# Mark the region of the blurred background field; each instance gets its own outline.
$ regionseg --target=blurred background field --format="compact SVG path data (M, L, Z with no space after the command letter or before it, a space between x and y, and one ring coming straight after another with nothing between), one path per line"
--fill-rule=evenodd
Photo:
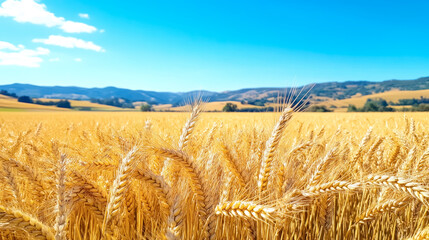
M41 123L46 126L47 130L54 131L67 129L70 124L78 124L83 127L88 126L92 126L96 124L110 126L117 129L128 128L137 131L144 128L146 120L150 120L154 129L167 132L171 134L175 133L179 134L189 114L186 112L83 112L68 111L64 112L4 112L0 113L0 122L3 128L7 126L11 131L18 132L23 131L23 129L34 127ZM404 123L403 119L406 117L412 118L417 122L423 125L429 125L429 114L424 112L411 112L403 113L399 112L389 113L336 113L338 112L324 113L304 112L302 113L296 113L291 121L289 128L297 128L301 123L309 127L308 131L313 130L315 131L323 126L328 130L335 131L339 126L343 129L359 135L364 131L362 128L373 126L375 132L399 127ZM212 123L217 122L221 122L226 126L237 129L246 128L269 128L273 126L278 119L279 113L214 113L208 112L202 114L197 128L203 128ZM60 133L56 138L62 138L63 137Z

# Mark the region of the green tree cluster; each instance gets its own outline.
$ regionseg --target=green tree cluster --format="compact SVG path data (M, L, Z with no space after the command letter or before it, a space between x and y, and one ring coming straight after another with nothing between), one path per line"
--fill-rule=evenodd
M389 107L387 101L383 99L368 99L363 107L364 108L358 108L354 105L349 105L348 108L348 112L393 112L394 110L393 108Z
M33 103L32 97L31 99L29 96L21 96L19 97L18 98L18 102L29 103Z
M236 112L238 108L236 104L230 103L225 103L227 104L223 107L222 111L225 112Z
M309 109L308 107L306 111L311 112L331 112L333 111L327 108L328 107L321 105L323 106L310 106Z
M145 103L141 105L140 110L144 112L148 112L153 111L153 109L152 105L148 104L149 103Z

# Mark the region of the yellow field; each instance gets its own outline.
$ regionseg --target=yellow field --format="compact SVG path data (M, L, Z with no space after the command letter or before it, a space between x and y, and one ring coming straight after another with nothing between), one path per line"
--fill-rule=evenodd
M399 99L407 99L418 98L422 97L429 98L429 89L425 90L411 91L399 91L397 90L380 93L370 95L362 96L356 96L351 98L340 100L334 100L322 102L317 105L324 105L328 107L332 105L339 107L334 111L346 111L349 104L355 105L357 108L362 107L369 98L375 99L380 98L384 98L387 102L391 101L394 102L398 102Z
M429 119L427 113L294 113L287 109L282 113L201 113L195 107L193 113L91 112L74 112L0 113L0 188L0 239L26 239L32 237L39 239L269 239L404 239L428 232L429 182Z
M14 98L4 95L0 94L0 99L12 99Z
M5 109L19 109L27 111L69 111L69 109L58 108L53 106L47 106L18 102L17 99L13 98L0 98L0 109L4 108ZM4 96L2 95L0 95L0 96Z

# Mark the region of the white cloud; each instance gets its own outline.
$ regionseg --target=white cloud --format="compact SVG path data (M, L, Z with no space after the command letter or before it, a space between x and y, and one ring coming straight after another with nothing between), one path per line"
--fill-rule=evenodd
M26 49L21 45L17 47L10 43L6 42L0 41L0 65L11 65L16 66L35 67L39 67L41 62L44 60L39 56L43 55L47 55L51 52L47 49L39 47L34 50ZM1 51L2 49L7 51Z
M99 52L103 52L105 51L102 47L97 45L90 41L86 41L72 37L66 37L58 35L50 35L48 39L33 39L33 42L39 43L43 43L48 45L52 45L59 46L67 48L78 48L96 51Z
M82 23L70 21L66 21L60 28L65 32L70 33L80 33L84 32L87 33L91 33L97 30L95 27Z
M3 49L12 50L16 51L20 49L19 48L12 44L8 42L0 41L0 50Z
M79 33L84 32L89 33L93 32L97 30L95 27L82 23L65 20L63 17L58 17L54 14L48 11L45 4L38 3L34 0L6 0L1 4L0 9L0 16L8 17L12 17L16 21L22 23L30 23L35 24L44 25L48 27L58 27L66 32L73 33Z
M79 13L78 16L85 19L89 19L89 17L90 19L89 14L85 13Z
M74 60L77 62L82 62L82 59L80 58L75 58Z
M56 57L58 58L52 58L48 60L51 62L56 62L60 61L60 58Z
M104 29L100 29L99 31L100 33L104 33L106 31Z

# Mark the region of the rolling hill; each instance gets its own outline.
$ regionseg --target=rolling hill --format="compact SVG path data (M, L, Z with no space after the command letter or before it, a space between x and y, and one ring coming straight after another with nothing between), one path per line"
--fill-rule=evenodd
M46 106L34 104L18 102L17 99L3 95L0 95L0 111L70 111L70 109L60 108L52 106Z
M137 108L143 103L149 103L154 105L154 109L158 111L184 111L184 103L196 96L201 96L210 102L206 106L206 111L221 111L226 102L231 102L237 105L239 109L248 108L261 108L261 104L266 107L274 106L278 96L291 90L291 88L250 88L231 91L218 92L202 91L194 91L181 93L134 90L113 87L99 88L64 87L54 86L50 87L25 84L12 84L8 85L0 85L0 90L5 90L11 93L15 93L19 96L25 95L45 101L53 101L63 99L69 99L74 110L109 111L133 111L133 109L127 109L89 102L89 99L98 99L119 98L131 100ZM309 95L310 100L313 104L326 106L338 111L343 111L350 104L362 107L368 98L382 98L388 101L396 102L400 99L429 97L429 76L413 80L391 80L379 82L359 81L333 82L302 86L294 89L298 92L310 90ZM14 98L0 94L0 108L8 109L39 110L66 110L57 107L20 103Z
M250 88L231 91L218 92L202 91L180 92L175 93L171 92L159 92L139 90L133 90L113 87L99 88L66 87L58 86L38 86L27 84L11 84L9 85L0 85L0 89L6 90L11 93L15 93L19 96L26 95L35 98L48 98L63 99L86 100L93 98L111 98L113 97L127 99L133 102L140 101L148 102L154 104L167 104L180 105L186 100L197 95L202 95L210 101L217 102L219 101L266 100L266 101L277 97L279 93L284 93L292 88ZM358 81L332 82L315 84L312 88L310 92L314 102L329 100L339 100L353 97L360 93L363 96L395 90L410 91L429 89L429 77L424 77L414 80L389 80L380 82ZM302 88L309 89L312 87L307 85L296 88L299 92Z
M90 101L69 100L71 104L71 109L64 108L60 108L55 106L49 106L34 104L19 102L14 98L0 94L0 111L70 111L74 110L87 111L130 111L130 109L126 109L105 105L90 102ZM36 99L43 101L58 101L61 99Z
M106 105L95 103L85 100L68 100L70 103L72 108L76 110L81 110L86 111L84 110L93 111L121 111L130 110L117 107ZM54 99L40 98L36 100L38 100L47 102L50 101L59 101L62 99Z

